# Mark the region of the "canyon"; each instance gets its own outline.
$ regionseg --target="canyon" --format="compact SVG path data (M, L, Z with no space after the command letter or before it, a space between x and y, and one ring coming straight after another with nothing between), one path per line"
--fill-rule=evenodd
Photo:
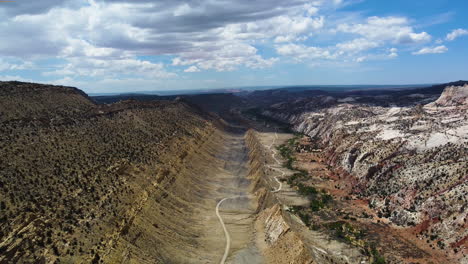
M0 263L340 263L467 263L467 198L468 85L460 83L401 91L348 91L332 93L320 91L259 91L238 95L223 94L168 97L89 97L77 88L16 82L0 82Z

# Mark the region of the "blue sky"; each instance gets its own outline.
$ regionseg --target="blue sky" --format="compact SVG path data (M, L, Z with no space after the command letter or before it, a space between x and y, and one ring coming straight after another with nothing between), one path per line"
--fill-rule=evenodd
M43 0L32 3L24 1L0 3L0 34L3 40L0 44L0 80L21 80L74 86L91 93L212 88L250 86L342 84L402 84L439 83L468 78L468 21L465 17L468 12L468 1L458 0L394 1L360 0L236 0L224 2L209 0L93 0L87 1L65 0Z

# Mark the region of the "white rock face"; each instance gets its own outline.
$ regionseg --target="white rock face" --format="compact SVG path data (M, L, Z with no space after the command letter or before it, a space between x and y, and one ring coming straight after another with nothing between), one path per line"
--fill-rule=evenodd
M377 210L397 224L404 225L418 224L424 221L431 221L431 227L446 244L454 243L468 235L468 230L455 222L468 216L468 212L464 209L468 203L468 139L468 85L447 87L436 101L423 105L385 107L354 103L349 100L329 106L321 106L314 109L307 108L302 112L288 110L296 107L284 105L281 112L272 111L266 112L270 116L292 124L294 129L318 140L323 146L325 153L329 153L328 162L332 167L342 169L353 175L357 181L354 192L362 198L372 200ZM413 101L423 96L415 95ZM431 219L441 217L436 222Z
M463 85L465 86L452 86L445 88L444 92L441 95L434 103L438 106L452 106L463 105L467 106L468 104L468 85Z
M282 215L281 214L281 210L280 208L278 205L274 206L276 207L271 209L271 212L265 221L265 231L266 241L270 244L274 244L279 238L279 237L285 233L290 230L290 226L286 223Z

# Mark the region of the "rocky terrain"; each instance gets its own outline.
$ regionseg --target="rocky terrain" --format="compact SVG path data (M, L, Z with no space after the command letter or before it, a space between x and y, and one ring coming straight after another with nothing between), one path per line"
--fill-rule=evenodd
M323 149L323 159L339 179L336 187L344 191L354 199L363 201L380 217L387 219L397 228L403 228L432 248L444 252L461 263L467 262L467 243L468 231L467 226L468 160L468 106L467 102L468 84L460 82L453 85L447 85L441 94L434 93L435 88L424 90L390 92L378 94L353 92L290 98L282 102L275 102L261 111L262 115L291 124L296 131L306 134L313 143L312 149Z
M106 263L116 263L109 260L121 254L144 253L137 258L139 263L163 259L165 253L153 249L170 234L156 236L158 225L164 226L164 221L148 209L157 210L148 204L160 204L169 195L158 190L161 186L187 184L195 179L181 177L176 179L177 173L183 175L181 161L189 159L194 149L201 150L214 142L206 143L220 125L209 116L180 101L159 101L147 102L125 101L110 105L97 105L82 92L73 88L14 82L1 82L0 90L0 263L78 263L97 263L107 257ZM197 200L192 196L180 195L180 199ZM190 220L178 215L181 222Z
M282 260L297 261L315 261L298 234L299 229L290 232L288 215L272 192L265 163L270 160L252 129L248 133L243 127L229 125L217 115L208 114L205 109L234 118L220 100L199 108L196 102L230 97L209 94L207 98L195 97L191 101L184 98L174 98L170 100L118 100L111 104L97 104L78 89L67 87L3 81L0 85L0 208L1 212L0 233L0 263L219 263L224 253L230 263L279 263L277 247L283 247ZM231 236L226 250L227 237L223 235L220 220L224 222ZM289 227L277 235L276 223ZM287 250L293 244L300 252ZM265 237L272 237L266 245L263 241ZM238 123L249 123L240 117ZM329 260L320 263L333 263Z
M91 98L76 88L15 82L0 82L0 263L221 263L293 263L374 263L467 263L467 158L468 122L467 85L463 82L410 90L333 92L315 91L290 92L282 90L255 92L239 97L229 94L198 95L173 97L123 96ZM291 128L300 134L286 132Z

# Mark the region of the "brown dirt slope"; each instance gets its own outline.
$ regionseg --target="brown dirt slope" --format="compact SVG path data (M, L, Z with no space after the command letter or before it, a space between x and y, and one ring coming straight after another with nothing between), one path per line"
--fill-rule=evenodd
M135 247L138 238L140 245L149 240L145 232L153 231L158 228L158 223L149 219L144 223L138 223L142 232L132 233L131 240L127 234L134 221L144 221L136 214L148 207L148 203L156 203L169 196L158 189L161 183L169 185L176 181L173 176L177 171L177 163L182 161L195 149L202 145L215 129L209 117L181 102L140 102L128 101L110 105L97 106L82 92L74 88L14 82L0 82L0 263L51 263L55 261L63 263L97 263L104 258L106 263L114 258L129 262L130 256L116 256L126 251L116 252L113 248L118 242L119 248ZM150 248L157 253L149 254L149 246L132 251L140 256L140 263L162 259L162 253L154 248ZM123 243L121 237L126 236Z

